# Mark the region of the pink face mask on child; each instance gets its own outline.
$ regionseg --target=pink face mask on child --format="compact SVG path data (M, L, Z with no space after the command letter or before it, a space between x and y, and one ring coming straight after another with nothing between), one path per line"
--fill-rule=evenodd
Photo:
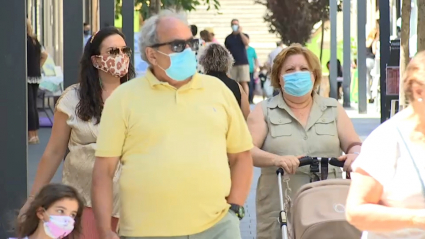
M53 239L60 239L65 237L68 235L73 231L75 222L73 218L69 216L49 216L49 221L45 222L44 223L44 228L46 235L52 238Z

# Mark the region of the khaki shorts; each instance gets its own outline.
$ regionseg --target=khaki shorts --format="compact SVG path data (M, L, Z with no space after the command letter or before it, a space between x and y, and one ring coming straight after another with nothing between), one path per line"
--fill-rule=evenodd
M235 65L237 66L233 66L230 72L231 78L238 82L250 82L249 65Z
M158 237L121 237L121 239L241 239L240 228L240 224L239 219L233 211L229 210L226 216L215 225L211 228L210 228L203 232L197 234L184 236Z

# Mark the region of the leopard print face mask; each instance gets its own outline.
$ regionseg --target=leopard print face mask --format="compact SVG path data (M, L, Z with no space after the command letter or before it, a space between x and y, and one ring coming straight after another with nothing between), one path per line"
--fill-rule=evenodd
M125 54L119 54L114 56L110 55L100 56L96 56L100 59L100 63L95 63L94 66L96 68L112 75L119 78L123 77L128 73L129 61L130 61L129 57Z

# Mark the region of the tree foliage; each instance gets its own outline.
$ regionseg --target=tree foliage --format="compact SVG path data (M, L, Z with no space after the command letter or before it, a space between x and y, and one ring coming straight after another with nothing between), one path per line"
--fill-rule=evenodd
M135 7L140 8L140 12L142 15L143 19L146 19L152 15L156 13L156 5L159 4L161 9L173 9L187 11L191 11L195 10L197 6L204 5L208 6L207 10L210 10L212 8L219 11L220 5L219 0L135 0ZM116 0L116 14L121 14L121 2L124 0Z
M329 0L258 0L255 2L267 6L267 11L264 17L264 20L269 23L269 31L272 33L278 33L284 44L289 45L293 43L298 43L305 45L310 38L312 31L314 25L320 21L324 21L329 19ZM339 2L338 7L339 12L342 8Z

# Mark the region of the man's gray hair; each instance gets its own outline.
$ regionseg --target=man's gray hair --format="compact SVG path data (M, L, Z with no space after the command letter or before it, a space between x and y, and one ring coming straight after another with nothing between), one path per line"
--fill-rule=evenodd
M139 47L142 59L148 63L148 62L145 50L146 48L154 45L159 43L157 32L157 26L161 19L166 18L175 18L180 20L189 26L185 13L176 12L172 10L162 10L156 15L154 15L147 19L142 26L139 38Z
M212 71L228 73L232 67L234 63L234 58L227 49L223 46L219 44L215 43L208 43L199 53L199 64L202 66L205 73L212 72Z

